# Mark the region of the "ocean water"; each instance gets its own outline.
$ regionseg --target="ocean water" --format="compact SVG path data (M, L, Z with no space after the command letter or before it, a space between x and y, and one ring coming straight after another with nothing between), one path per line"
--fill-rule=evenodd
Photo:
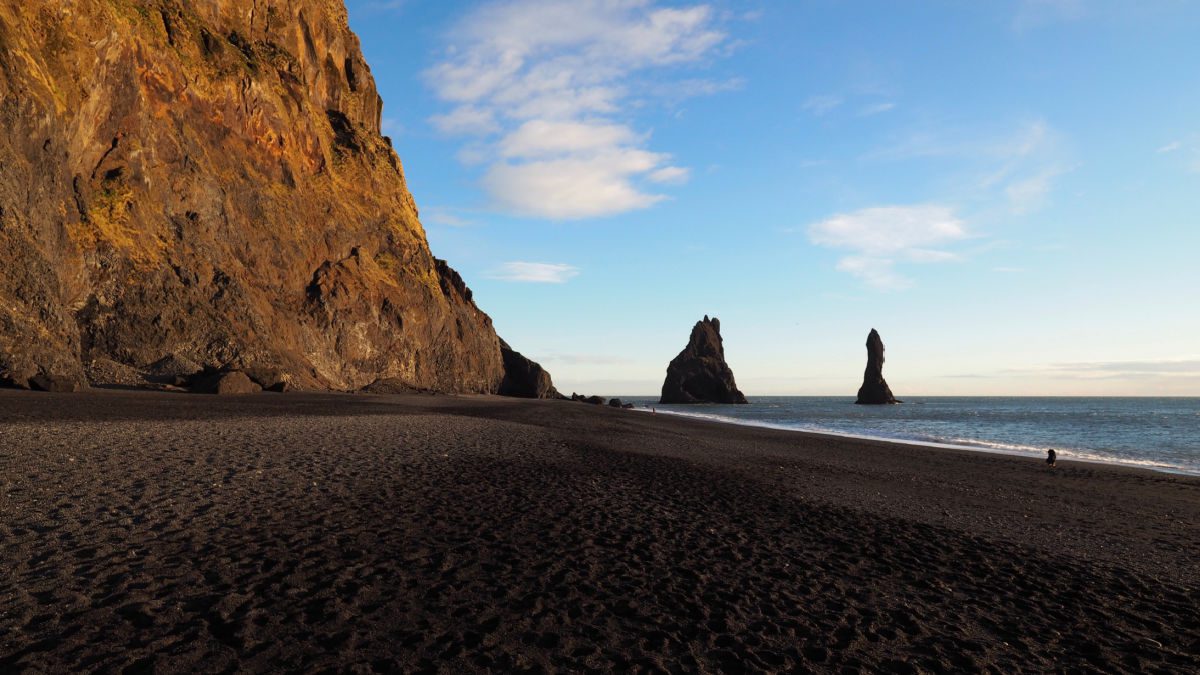
M641 408L654 407L657 411L750 425L949 446L984 451L1044 457L1047 448L1054 447L1060 458L1096 461L1200 475L1200 398L1119 398L995 397L905 397L905 404L861 407L846 397L752 397L749 405L659 405L656 398L621 397Z

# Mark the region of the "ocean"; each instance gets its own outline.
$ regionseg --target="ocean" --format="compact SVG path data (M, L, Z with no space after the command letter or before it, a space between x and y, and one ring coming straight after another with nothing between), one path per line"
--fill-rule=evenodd
M947 446L975 450L1044 457L1048 448L1056 448L1059 458L1094 461L1200 475L1200 398L1036 397L905 397L903 405L859 406L849 397L750 397L750 405L659 405L656 398L634 396L622 400L662 412L749 425Z

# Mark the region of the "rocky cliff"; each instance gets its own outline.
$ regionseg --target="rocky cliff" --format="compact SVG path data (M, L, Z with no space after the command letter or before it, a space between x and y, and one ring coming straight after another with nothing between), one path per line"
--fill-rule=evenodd
M719 319L706 316L692 330L688 345L670 362L662 389L660 403L711 403L744 404L748 401L737 388L732 371L725 360Z
M505 341L501 340L500 343L504 369L504 378L497 393L506 396L543 399L565 399L554 387L550 374L538 364L512 349Z
M886 381L882 375L885 348L877 331L873 328L869 333L866 344L868 359L864 374L864 381L858 392L856 404L893 404L899 402L893 395Z
M92 378L147 376L164 362L213 369L236 369L301 388L355 389L382 378L442 391L493 392L504 377L498 337L456 273L432 257L399 161L380 129L381 101L341 0L247 0L236 2L169 0L0 0L0 308L0 382L25 387L75 389Z

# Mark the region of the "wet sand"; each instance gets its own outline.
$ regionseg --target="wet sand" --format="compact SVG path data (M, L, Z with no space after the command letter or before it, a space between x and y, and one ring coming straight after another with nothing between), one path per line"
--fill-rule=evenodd
M0 391L0 671L214 672L251 671L830 671L1196 671L1200 650L1200 479L1067 461L1051 471L1039 460L775 431L572 403L433 396L263 395L240 398L129 392L59 395Z

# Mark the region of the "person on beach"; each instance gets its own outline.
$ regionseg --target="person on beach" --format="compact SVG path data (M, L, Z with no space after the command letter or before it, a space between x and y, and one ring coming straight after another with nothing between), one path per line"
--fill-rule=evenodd
M1056 451L1052 448L1048 450L1046 462L1048 466L1052 468L1056 466Z

